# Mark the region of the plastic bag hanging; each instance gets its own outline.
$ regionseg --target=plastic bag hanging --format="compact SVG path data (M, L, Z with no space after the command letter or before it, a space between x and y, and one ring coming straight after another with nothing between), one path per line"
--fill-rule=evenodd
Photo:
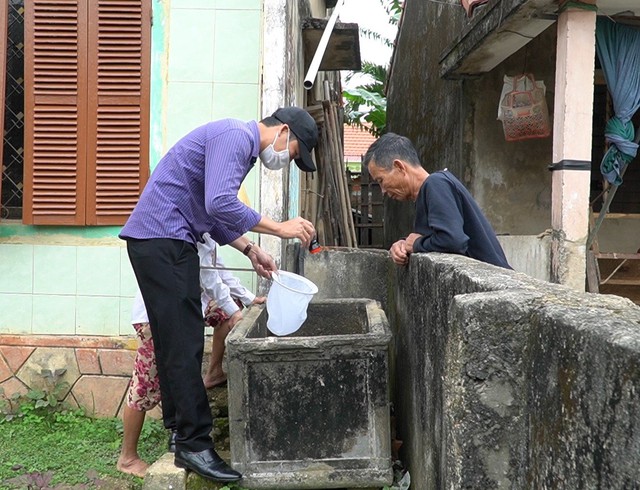
M498 115L498 119L502 121L506 141L519 141L528 139L548 137L551 133L551 125L545 95L546 89L543 82L537 82L532 74L523 74L513 77L505 76Z

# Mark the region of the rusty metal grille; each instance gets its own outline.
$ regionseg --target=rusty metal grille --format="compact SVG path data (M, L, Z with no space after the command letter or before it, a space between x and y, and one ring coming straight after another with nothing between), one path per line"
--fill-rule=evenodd
M9 0L8 13L8 29L6 74L5 109L2 173L2 219L18 219L22 218L24 150L24 0Z

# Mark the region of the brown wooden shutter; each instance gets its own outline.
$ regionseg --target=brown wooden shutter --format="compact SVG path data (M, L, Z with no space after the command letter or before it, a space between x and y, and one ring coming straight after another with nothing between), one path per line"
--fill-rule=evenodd
M90 0L89 5L89 65L88 69L89 85L88 113L89 121L97 121L89 129L87 149L88 160L87 187L87 224L102 225L119 225L124 224L138 200L141 191L148 177L149 169L148 155L150 78L150 43L151 9L150 0Z
M85 224L85 195L86 153L83 147L86 140L86 68L87 52L85 0L26 0L25 5L25 189L23 200L23 221L28 224Z
M28 224L86 225L119 225L124 223L135 205L149 174L148 150L149 122L151 0L27 0L25 16L25 188L23 207L23 221Z

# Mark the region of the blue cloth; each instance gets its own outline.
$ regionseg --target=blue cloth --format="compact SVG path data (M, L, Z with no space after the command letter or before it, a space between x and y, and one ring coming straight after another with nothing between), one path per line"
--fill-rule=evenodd
M120 233L120 237L140 239L159 238L179 239L195 244L200 241L203 234L209 232L215 241L224 245L243 235L260 221L261 215L238 200L238 192L242 182L258 157L260 144L260 137L257 122L253 121L247 123L233 119L224 119L206 124L192 131L175 144L160 161L147 183L138 203Z
M511 269L493 229L478 205L464 185L449 171L439 171L429 175L420 189L416 202L416 214L414 231L422 235L413 245L414 252L439 252L460 254L501 267Z
M637 155L638 145L633 141L635 134L631 119L640 106L640 30L624 25L618 24L607 18L598 17L596 28L596 46L597 52L613 102L615 115L608 123L605 132L605 136L610 146L601 163L601 172L611 184L618 185L622 183L621 173L629 162Z

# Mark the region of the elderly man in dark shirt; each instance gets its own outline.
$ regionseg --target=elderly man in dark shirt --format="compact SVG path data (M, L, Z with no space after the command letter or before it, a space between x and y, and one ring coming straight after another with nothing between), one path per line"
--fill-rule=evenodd
M460 254L501 267L510 268L503 251L490 224L469 192L455 176L446 170L430 174L422 167L415 149L408 138L392 133L387 133L372 144L365 155L364 162L373 178L380 184L383 193L396 200L410 200L416 202L416 215L413 234L392 244L390 251L391 257L397 265L406 265L412 252L440 252Z

